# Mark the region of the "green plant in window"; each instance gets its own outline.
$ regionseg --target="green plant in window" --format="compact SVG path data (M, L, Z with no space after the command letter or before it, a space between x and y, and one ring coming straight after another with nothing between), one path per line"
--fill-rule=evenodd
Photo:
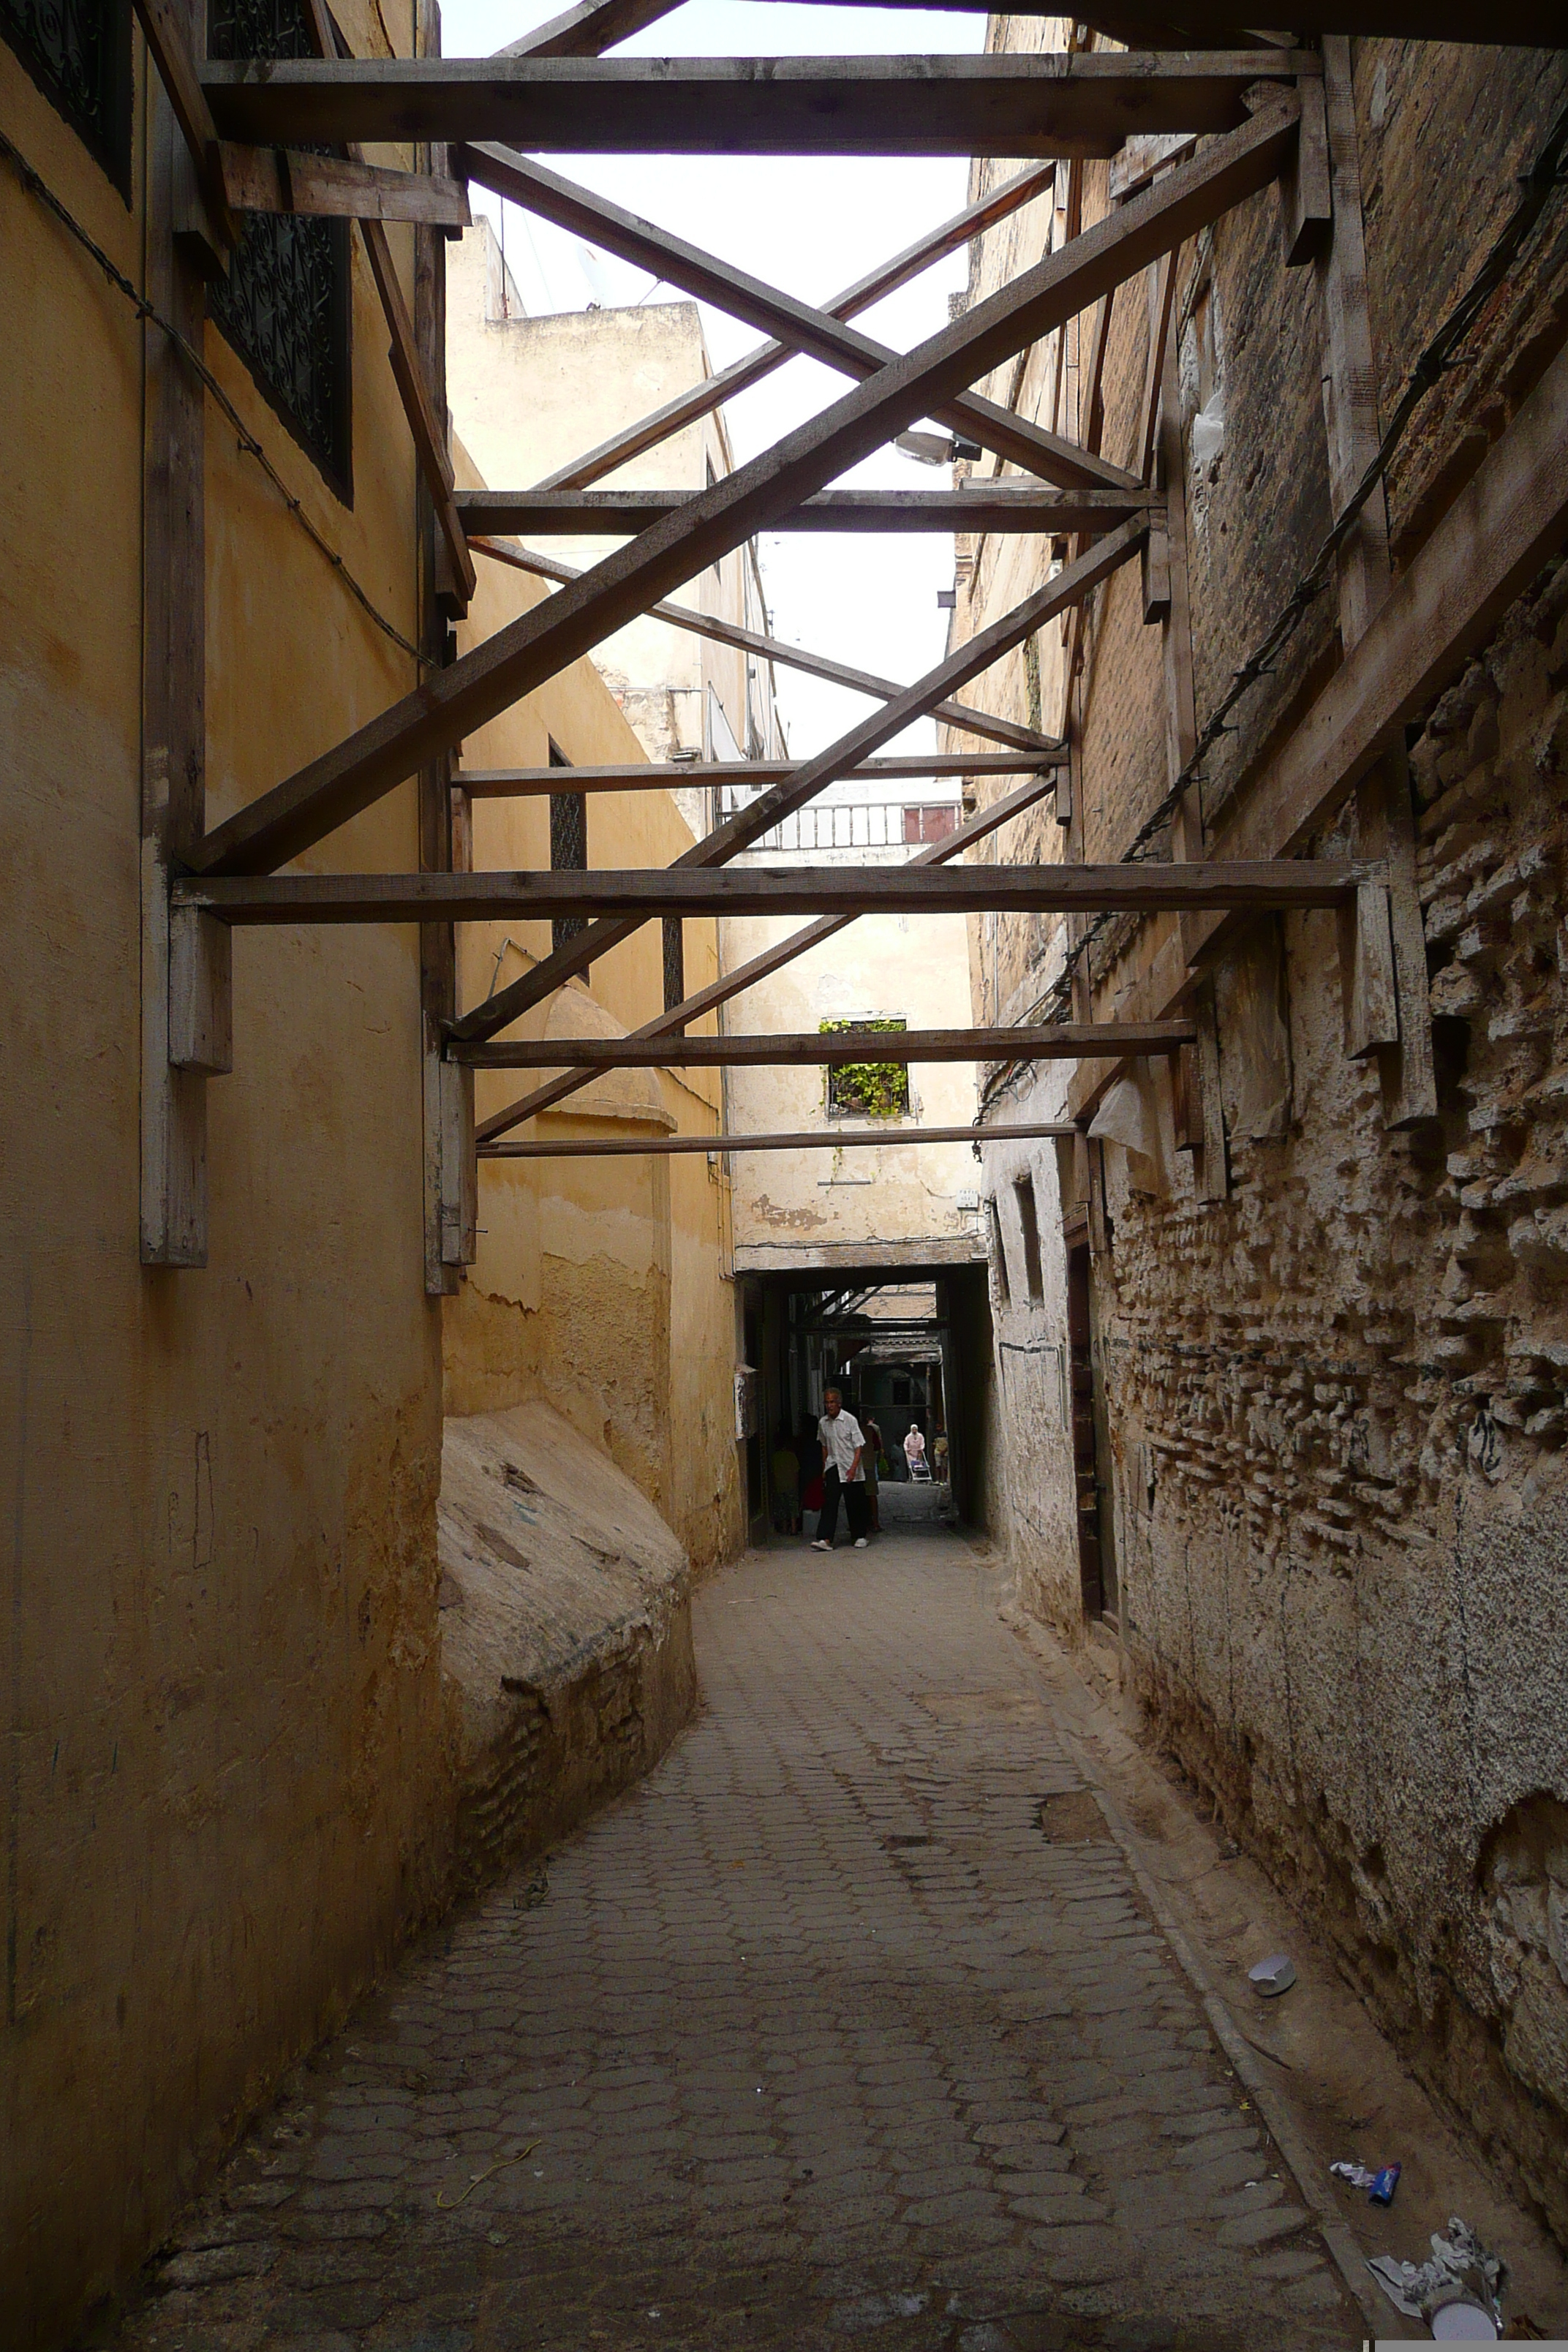
M908 1066L899 1063L868 1061L830 1066L827 1072L828 1105L831 1109L852 1112L874 1118L891 1118L909 1113ZM819 1023L820 1034L900 1033L908 1027L902 1016L856 1020L826 1020Z

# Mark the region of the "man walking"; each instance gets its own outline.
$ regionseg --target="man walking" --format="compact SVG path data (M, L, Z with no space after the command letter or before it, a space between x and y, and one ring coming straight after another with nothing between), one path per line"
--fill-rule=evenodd
M864 1468L865 1436L855 1417L843 1410L841 1391L833 1386L825 1391L824 1412L816 1427L822 1450L824 1500L813 1549L831 1552L837 1529L839 1501L842 1496L855 1549L867 1549L867 1512Z

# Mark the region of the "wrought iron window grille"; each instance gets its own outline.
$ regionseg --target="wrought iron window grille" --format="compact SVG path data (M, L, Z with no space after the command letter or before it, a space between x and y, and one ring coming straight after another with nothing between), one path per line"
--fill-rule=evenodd
M209 289L208 313L246 364L258 389L344 504L352 505L352 289L350 222L285 215L242 215L239 246L230 258L227 276ZM210 0L207 50L216 59L309 58L316 54L301 0Z
M76 131L129 206L131 196L133 84L131 0L0 0L0 32L38 89Z

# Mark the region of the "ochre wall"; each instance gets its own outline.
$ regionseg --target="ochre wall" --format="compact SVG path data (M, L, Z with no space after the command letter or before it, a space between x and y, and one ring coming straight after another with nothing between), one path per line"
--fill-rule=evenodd
M433 1525L440 1455L439 1315L422 1292L418 976L411 930L246 933L236 945L236 1071L209 1084L210 1261L205 1272L143 1270L138 1235L142 332L130 304L0 163L0 387L8 455L0 498L0 679L7 1104L0 1261L0 1482L6 1547L5 1773L6 1832L0 2287L8 2345L51 2345L156 2242L197 2168L273 2076L337 2016L443 1885L447 1825ZM206 405L208 811L216 821L408 689L414 667L365 617L209 401ZM337 500L211 328L206 359L324 536L405 635L415 632L415 469L373 288L360 250L353 266L355 505ZM0 124L128 278L142 282L145 89L140 87L132 209L0 45ZM312 855L312 866L405 867L416 860L412 787L405 787ZM374 11L349 5L343 23L362 53L380 46ZM411 295L412 234L390 234Z
M629 1475L669 1522L700 1569L729 1555L742 1539L742 1493L733 1429L734 1311L722 1265L728 1205L717 1170L700 1153L687 1158L480 1161L479 1259L446 1312L446 1409L456 1415L489 1412L542 1395ZM642 748L592 661L583 659L467 741L464 758L472 768L546 765L552 740L574 766L641 761ZM623 1072L514 1131L519 1137L714 1132L720 1125L718 1072ZM591 968L589 1004L576 982L502 1034L543 1036L547 1024L632 1030L663 1008L662 932L649 923ZM690 833L665 791L586 795L590 866L666 866L689 845ZM549 866L549 800L543 797L474 801L473 853L477 868ZM471 1005L550 952L550 924L468 925L460 935L460 1001ZM487 635L548 593L528 576L481 559L479 593L461 645ZM479 1072L475 1097L480 1120L529 1092L546 1072ZM684 926L687 992L716 976L715 925L692 921ZM459 446L462 478L478 482L476 468Z

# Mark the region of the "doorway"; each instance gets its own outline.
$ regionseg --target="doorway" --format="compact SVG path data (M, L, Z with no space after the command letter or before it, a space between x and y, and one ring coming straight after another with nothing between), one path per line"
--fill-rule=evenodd
M1068 1381L1079 1555L1083 1610L1089 1619L1118 1622L1118 1601L1110 1485L1102 1471L1110 1457L1103 1387L1096 1335L1089 1253L1086 1229L1081 1237L1067 1236Z

